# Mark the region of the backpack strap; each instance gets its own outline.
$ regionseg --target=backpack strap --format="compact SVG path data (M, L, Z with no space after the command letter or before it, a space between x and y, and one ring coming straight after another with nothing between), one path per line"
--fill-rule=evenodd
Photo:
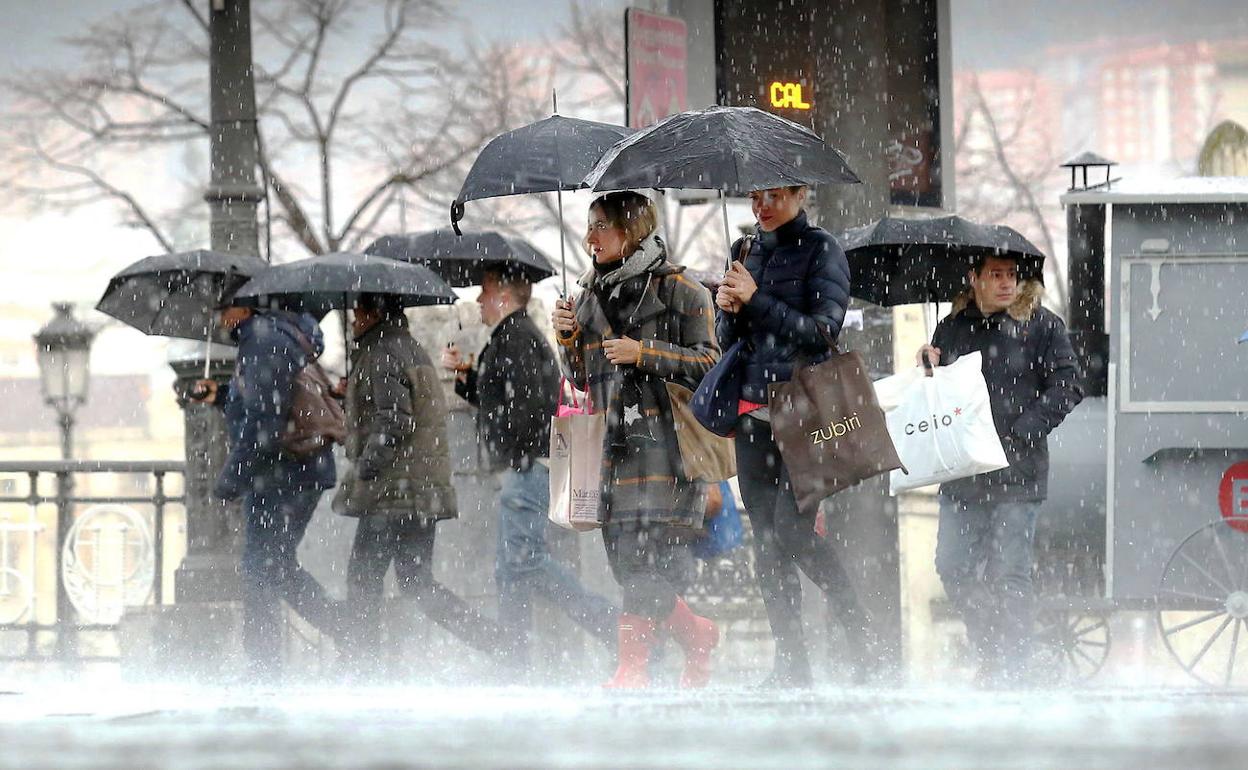
M296 342L300 347L307 359L305 365L315 362L319 357L314 346L306 335L299 328L291 327L289 330Z

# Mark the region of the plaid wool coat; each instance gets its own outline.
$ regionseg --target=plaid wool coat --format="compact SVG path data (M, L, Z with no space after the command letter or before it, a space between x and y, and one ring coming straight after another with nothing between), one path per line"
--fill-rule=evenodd
M668 381L693 389L721 356L714 329L713 305L709 291L698 282L682 275L684 268L663 260L646 272L628 279L622 284L613 314L604 308L606 293L595 286L599 276L592 270L579 280L582 290L576 301L577 333L571 338L559 337L564 374L582 390L588 386L594 412L605 411L607 420L601 510L603 524L631 522L701 528L705 505L705 486L687 478L683 469L666 385ZM641 342L641 353L636 364L618 366L610 363L602 349L603 340L626 336ZM622 320L615 329L608 319L612 314Z

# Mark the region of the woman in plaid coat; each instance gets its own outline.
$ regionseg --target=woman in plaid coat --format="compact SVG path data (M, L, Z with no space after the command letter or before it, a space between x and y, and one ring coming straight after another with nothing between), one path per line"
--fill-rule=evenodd
M566 375L580 388L588 388L594 411L605 412L607 424L600 514L608 560L623 593L623 610L619 622L619 668L607 687L631 688L648 686L647 661L658 630L667 629L686 653L682 687L701 687L709 680L711 650L718 642L718 629L712 621L695 615L674 588L670 570L679 569L687 549L673 543L679 531L701 526L706 503L704 486L686 476L680 455L666 381L693 389L719 357L710 292L682 274L684 268L668 262L664 245L656 235L657 213L651 200L631 191L603 195L591 204L585 245L594 265L580 280L581 293L572 301L560 301L553 315Z

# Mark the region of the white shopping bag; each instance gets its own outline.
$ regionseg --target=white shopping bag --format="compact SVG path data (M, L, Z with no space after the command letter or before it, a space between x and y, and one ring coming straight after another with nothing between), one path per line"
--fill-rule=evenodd
M561 527L583 531L600 527L599 511L603 450L606 426L604 413L593 414L587 402L583 408L578 402L572 408L562 404L562 393L558 409L552 420L550 452L550 504L548 518Z
M877 381L875 385L878 400L885 411L888 428L899 456L909 473L896 470L890 473L890 494L1005 468L1008 463L993 421L987 387L981 371L981 353L973 352L962 356L952 365L934 368L931 378L919 368Z

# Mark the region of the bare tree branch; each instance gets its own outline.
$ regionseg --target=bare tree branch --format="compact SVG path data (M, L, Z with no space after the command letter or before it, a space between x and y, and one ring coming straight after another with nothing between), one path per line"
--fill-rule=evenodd
M34 152L49 166L61 171L82 176L108 196L122 202L144 228L148 230L166 252L172 252L173 248L169 240L153 219L131 194L109 183L97 173L89 168L60 161L46 154L41 146L37 137L32 137L31 141Z
M207 17L200 13L193 0L181 0L183 7L194 18L205 33L209 32L209 21Z

